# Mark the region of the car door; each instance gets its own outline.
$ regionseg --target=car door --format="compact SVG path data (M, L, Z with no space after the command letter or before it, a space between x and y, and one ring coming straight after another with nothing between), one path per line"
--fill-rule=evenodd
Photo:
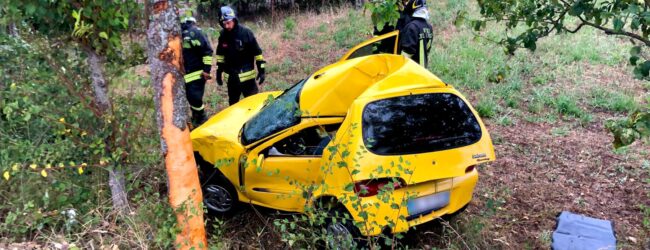
M359 44L351 49L342 57L340 61L343 61L360 57L375 54L398 54L398 47L399 31L394 31L389 33L379 36L372 38Z
M244 183L244 191L254 204L287 211L303 211L306 200L310 195L312 189L322 181L322 176L320 171L322 151L329 142L325 137L317 137L313 136L316 131L336 130L344 118L340 118L310 118L293 127L287 131L251 149L247 155L247 164L242 171ZM295 138L303 138L304 145L309 145L302 149L300 147L284 148L284 144L301 144L300 139ZM307 135L313 135L308 139L304 139Z

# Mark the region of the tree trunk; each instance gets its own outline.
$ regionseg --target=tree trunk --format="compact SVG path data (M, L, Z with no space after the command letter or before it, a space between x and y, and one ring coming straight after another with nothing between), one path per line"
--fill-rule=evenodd
M97 107L100 112L102 117L112 114L112 107L108 92L108 85L105 77L104 68L104 58L98 54L93 48L87 45L83 45L83 47L88 56L88 62L91 72L91 77L94 94L94 100ZM125 178L124 171L115 167L109 169L109 186L111 190L112 205L114 210L122 214L127 211L129 207L125 184ZM109 154L111 150L111 141L106 137L105 142L106 147L105 150Z
M15 23L16 22L10 22L7 27L7 31L10 36L17 37L19 36L17 27Z
M108 86L107 82L105 78L103 67L104 67L103 61L100 55L92 48L87 45L84 45L84 49L88 56L88 63L90 67L91 71L91 77L95 100L95 102L103 115L112 113L110 100L108 94Z
M162 1L156 1L152 9L152 18L147 32L148 52L158 127L161 135L161 145L168 176L169 197L172 208L175 209L178 225L182 228L176 238L176 245L182 249L202 249L207 247L203 217L202 202L202 194L187 123L189 119L189 104L185 96L185 85L182 71L181 36L176 7L172 1L166 0Z

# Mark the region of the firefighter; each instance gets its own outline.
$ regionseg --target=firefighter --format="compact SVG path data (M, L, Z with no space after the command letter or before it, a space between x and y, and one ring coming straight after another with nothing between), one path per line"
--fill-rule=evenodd
M234 104L239 101L240 95L247 97L259 92L258 82L261 85L265 80L265 63L261 49L252 31L239 23L234 11L231 7L225 6L221 8L220 24L223 28L220 33L217 48L217 71L216 78L218 85L222 85L226 80L230 105ZM257 75L255 69L255 65L257 69Z
M196 26L196 19L193 17L185 17L181 25L183 41L182 43L183 51L183 60L185 72L184 78L186 83L186 93L192 112L192 122L195 128L206 121L205 106L203 103L203 97L205 88L205 84L207 80L211 79L210 74L212 62L212 55L213 51L209 42L200 28Z
M426 7L426 0L403 0L402 13L400 20L397 25L400 31L399 38L399 48L402 54L412 59L417 62L422 66L426 68L428 64L428 55L432 45L432 40L433 36L432 31L432 27L429 23L429 13Z

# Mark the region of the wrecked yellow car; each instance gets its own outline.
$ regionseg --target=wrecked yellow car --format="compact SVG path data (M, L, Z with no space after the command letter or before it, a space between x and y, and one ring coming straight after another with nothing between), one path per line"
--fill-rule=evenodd
M346 54L343 59L318 71L284 91L261 93L247 98L221 111L191 133L192 142L201 170L204 202L210 212L224 215L233 212L238 204L247 203L284 211L305 213L314 208L326 208L349 214L355 223L349 223L344 220L331 220L327 228L331 233L369 236L406 231L410 227L462 210L470 201L478 179L476 165L495 160L495 155L491 138L477 113L459 92L413 61L402 56L389 54L397 51L377 51L377 43L398 38L395 32L364 42Z

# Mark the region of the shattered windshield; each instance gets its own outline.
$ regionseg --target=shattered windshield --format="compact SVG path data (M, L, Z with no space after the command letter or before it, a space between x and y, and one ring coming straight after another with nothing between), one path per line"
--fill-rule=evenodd
M243 127L242 139L242 143L246 145L259 140L272 134L280 131L299 123L300 119L299 104L299 94L305 82L305 79L287 90L282 94L263 108L260 112L250 119Z
M460 147L475 143L481 138L482 132L478 121L465 102L456 95L445 93L438 93L434 94L426 94L402 96L377 101L367 104L363 112L362 125L364 142L369 150L379 155L412 154L437 151Z

